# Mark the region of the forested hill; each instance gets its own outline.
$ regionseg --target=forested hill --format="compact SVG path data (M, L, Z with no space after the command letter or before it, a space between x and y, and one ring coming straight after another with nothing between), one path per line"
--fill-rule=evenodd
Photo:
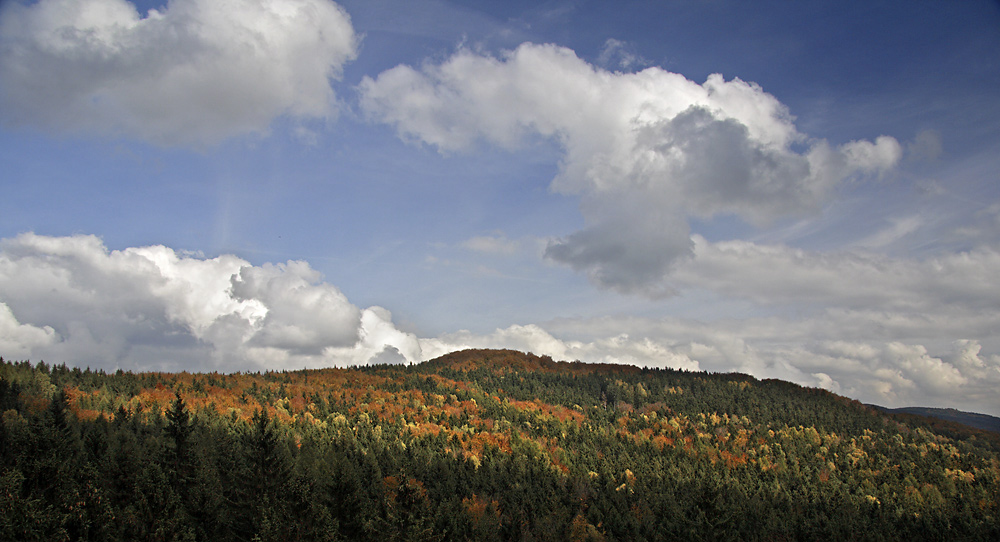
M512 351L476 350L453 353L419 365L233 374L106 373L24 362L0 362L0 540L769 540L836 539L881 540L1000 540L1000 446L983 431L942 431L917 419L883 412L825 391L746 376L564 362Z
M892 409L879 407L884 410L897 414L917 416L932 419L930 423L936 423L935 420L954 423L977 429L1000 433L1000 418L984 414L965 412L950 408L910 407L896 408ZM941 424L942 429L949 424Z

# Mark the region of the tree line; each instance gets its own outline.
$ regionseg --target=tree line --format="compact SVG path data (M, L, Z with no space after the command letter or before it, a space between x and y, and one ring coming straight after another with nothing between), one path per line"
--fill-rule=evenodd
M975 432L941 434L918 420L894 417L828 392L750 376L567 363L513 351L478 350L455 353L424 364L258 373L216 374L106 372L37 363L0 361L0 540L597 540L1000 539L1000 455L994 442Z

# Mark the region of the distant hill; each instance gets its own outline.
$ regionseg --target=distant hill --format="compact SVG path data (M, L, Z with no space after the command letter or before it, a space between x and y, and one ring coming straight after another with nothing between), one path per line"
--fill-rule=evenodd
M1000 433L1000 418L984 414L965 412L950 408L912 407L906 407L893 409L887 408L883 409L889 412L912 414L927 417L963 424L978 429Z
M875 405L867 405L873 408L892 416L911 425L929 428L942 435L957 439L975 441L992 447L1000 452L1000 418L984 414L964 412L954 409L950 409L926 407L907 407L894 409Z
M564 372L577 374L612 373L633 374L642 371L637 366L616 364L605 364L559 361L555 361L549 356L543 356L507 349L468 349L449 353L435 359L418 364L422 371L446 369L467 372L479 369L498 373L521 372L532 372L553 373Z
M753 376L560 361L512 350L466 350L413 366L390 365L281 372L218 374L107 372L0 360L0 540L294 540L427 541L576 540L1000 540L1000 434L908 412L885 412L824 390Z

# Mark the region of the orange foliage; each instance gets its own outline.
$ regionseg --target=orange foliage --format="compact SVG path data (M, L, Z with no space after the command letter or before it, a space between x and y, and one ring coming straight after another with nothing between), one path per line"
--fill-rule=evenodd
M674 442L674 439L660 435L656 435L651 439L652 443L661 451L667 446L673 446Z
M499 522L500 515L499 504L497 500L487 500L475 494L470 498L463 498L462 503L464 509L474 523L480 523L487 517L495 518Z
M725 450L718 452L721 459L728 468L732 468L744 465L747 463L747 458L746 454L736 455Z

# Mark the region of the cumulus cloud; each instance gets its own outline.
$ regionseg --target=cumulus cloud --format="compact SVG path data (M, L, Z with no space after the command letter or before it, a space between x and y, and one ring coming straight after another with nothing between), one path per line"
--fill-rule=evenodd
M677 259L690 254L692 245L687 222L679 215L666 212L653 201L644 199L638 194L622 194L617 197L597 198L584 198L581 207L588 223L587 227L564 238L549 242L544 255L555 261L569 265L576 271L586 273L592 282L600 287L627 293L642 293L651 297L661 297L672 293L673 289L666 283L664 275Z
M799 134L786 107L755 84L711 74L702 85L654 66L635 73L610 72L587 63L566 47L527 43L496 58L462 49L440 64L427 63L419 68L401 65L360 83L361 105L372 118L394 125L402 138L434 146L443 152L461 151L479 142L513 148L534 137L554 138L564 150L559 173L552 183L554 191L580 196L586 228L551 243L546 257L586 273L596 285L626 293L660 295L669 291L664 278L676 263L691 255L688 218L732 214L755 223L817 210L838 184L852 177L885 175L902 157L902 147L894 138L883 136L873 141L853 141L837 146Z
M57 132L86 132L137 137L162 145L206 145L239 134L265 132L276 117L325 118L337 113L330 79L338 77L344 64L356 56L357 40L347 12L330 0L171 0L162 11L152 10L143 18L134 5L123 0L42 0L36 3L4 2L0 14L0 120L9 124L34 126Z
M1000 270L1000 252L990 247L920 260L899 259L861 250L830 253L803 250L782 245L762 245L746 241L709 242L699 236L693 236L695 258L678 268L674 280L680 285L707 289L729 296L748 298L760 304L793 304L864 310L876 308L882 311L930 316L943 311L960 311L981 316L997 313L1000 306L1000 293L995 286L995 276Z
M999 414L1000 406L995 399L995 390L1000 383L1000 307L1000 300L993 279L1000 270L1000 253L988 247L919 260L892 258L862 250L826 253L740 241L712 243L694 235L694 257L678 267L672 280L679 289L710 291L714 295L751 301L757 308L757 316L741 319L722 318L702 323L688 320L602 319L584 323L570 320L547 327L554 334L594 337L623 335L648 339L697 361L703 369L720 371L739 370L761 377L775 377L827 388L865 401L893 406L920 405L951 406Z
M761 378L779 378L814 387L820 387L867 402L896 407L918 405L957 406L968 410L1000 414L1000 407L994 400L994 391L1000 383L1000 355L982 355L980 342L972 340L954 341L938 354L931 354L923 344L893 341L833 340L808 341L801 338L802 324L780 320L754 319L743 321L703 323L673 319L606 318L584 320L570 319L544 325L515 325L486 334L459 332L421 341L427 350L446 351L462 348L512 348L561 359L667 368L726 372L739 371ZM820 318L804 327L829 324ZM583 335L586 339L571 339L575 335Z
M305 262L255 265L230 254L208 259L160 246L108 250L95 236L47 237L28 233L0 241L0 355L10 359L30 359L90 367L168 370L249 370L419 362L462 348L513 348L559 359L724 372L741 371L762 378L780 378L889 406L950 406L1000 415L994 392L1000 385L1000 304L989 279L1000 271L1000 257L987 249L929 261L894 260L854 254L816 254L779 246L694 241L694 259L678 268L677 279L682 288L709 289L727 296L747 298L762 307L793 307L791 314L698 320L676 317L636 317L568 318L542 323L513 325L487 333L458 332L423 338L397 329L388 310L380 307L358 308Z
M720 300L725 308L738 299L739 312L702 310L702 320L673 316L660 317L612 316L597 318L566 318L530 325L516 325L482 334L459 332L421 341L440 350L470 347L504 347L531 351L562 359L748 373L760 378L779 378L810 386L817 386L867 402L896 407L918 405L949 407L1000 415L995 391L1000 385L1000 301L994 278L1000 271L1000 253L989 247L919 259L889 257L862 249L822 252L742 241L710 242L699 236L692 236L692 258L677 265L670 282L683 293L706 292L705 300Z
M978 341L966 340L955 341L947 348L936 354L931 354L924 345L894 341L882 342L822 341L795 351L801 366L820 368L829 375L823 387L866 401L895 407L917 405L950 406L1000 415L1000 407L994 399L996 386L1000 384L1000 357L992 356L979 357L981 346Z
M313 355L319 354L324 347L353 345L358 341L360 313L336 287L320 282L320 274L303 261L292 261L282 265L265 264L261 267L242 267L237 275L232 276L230 291L233 299L244 302L259 303L268 309L250 343L255 346L272 347L300 354Z
M19 323L7 305L0 301L0 351L10 359L20 359L29 355L34 349L50 345L55 341L55 331L49 326L38 327Z
M465 331L443 335L437 338L420 340L427 352L442 352L471 348L506 348L530 352L539 355L546 355L558 360L577 360L593 363L625 364L638 366L692 370L700 370L698 361L691 358L684 345L656 340L649 337L632 337L627 333L621 333L610 336L598 336L590 340L571 340L558 338L538 324L523 325L514 325L486 334L475 334Z
M866 337L836 330L837 322L820 314L793 320L769 317L702 322L670 318L664 319L629 318L567 319L546 324L543 331L550 336L539 342L535 351L564 351L573 358L594 362L618 362L646 366L662 366L723 372L739 371L761 378L779 378L808 386L821 387L865 402L897 407L918 405L949 407L1000 415L1000 407L995 398L995 391L1000 384L1000 355L983 353L982 342L973 339L941 340L943 336L961 333L950 330L936 334L932 331L920 338L904 341ZM812 338L813 331L825 327L830 336L839 335L846 338ZM495 333L477 340L490 344L504 334ZM925 340L941 344L933 351L924 344ZM587 339L571 339L580 335Z
M626 42L612 38L608 38L605 42L599 55L597 61L598 65L611 68L616 68L628 71L636 68L649 66L651 63L639 54Z
M303 261L254 266L232 254L211 259L182 254L161 245L110 251L94 236L54 237L24 234L0 243L0 356L41 359L101 367L243 370L253 368L279 369L309 366L364 364L387 349L394 349L409 362L423 359L416 337L394 328L389 311L378 307L359 309Z

